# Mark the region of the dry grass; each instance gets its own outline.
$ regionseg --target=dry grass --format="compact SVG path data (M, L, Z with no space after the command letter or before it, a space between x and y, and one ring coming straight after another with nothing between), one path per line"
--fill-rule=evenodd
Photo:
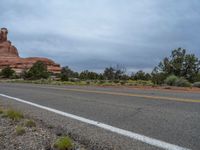
M71 139L69 137L65 136L62 136L64 137L60 137L59 140L58 138L54 144L54 147L59 150L71 150L73 148L73 144Z
M27 127L31 127L29 128L33 127L36 127L36 123L32 120L26 120L25 125Z
M17 126L16 129L16 133L17 135L21 135L25 134L25 129L21 126Z
M12 109L10 109L6 111L4 116L9 118L15 121L19 121L19 120L24 118L23 114L20 112L16 111Z

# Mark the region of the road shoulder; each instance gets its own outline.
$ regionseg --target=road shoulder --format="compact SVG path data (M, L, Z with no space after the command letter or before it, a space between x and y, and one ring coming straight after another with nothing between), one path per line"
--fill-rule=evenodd
M35 119L40 120L45 124L50 124L57 128L57 127L62 128L65 133L81 144L85 145L87 149L97 149L95 150L108 149L123 150L130 149L128 150L135 149L145 150L152 149L159 149L157 148L149 145L117 134L101 129L97 127L68 118L58 115L54 113L24 104L14 101L11 100L7 98L0 97L0 103L7 106L14 107L19 110L23 111L26 114L34 118Z

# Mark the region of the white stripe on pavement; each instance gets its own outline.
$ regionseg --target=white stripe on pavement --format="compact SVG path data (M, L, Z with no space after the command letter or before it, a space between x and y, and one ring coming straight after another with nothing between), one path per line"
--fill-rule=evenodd
M82 122L96 126L107 130L124 136L131 138L135 140L137 140L150 145L158 147L163 149L170 150L190 150L190 149L182 147L172 144L159 140L149 137L136 133L122 129L115 127L99 122L95 121L85 118L68 113L51 108L34 103L26 101L22 99L14 97L9 96L4 94L0 94L0 96L4 97L20 102L46 110L50 111L60 115L74 119Z

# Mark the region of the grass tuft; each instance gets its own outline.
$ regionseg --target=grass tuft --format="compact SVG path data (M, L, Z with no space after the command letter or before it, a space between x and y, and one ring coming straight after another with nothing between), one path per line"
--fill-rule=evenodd
M73 148L73 144L71 139L69 137L65 136L62 136L64 137L60 137L59 140L58 138L54 144L54 147L59 150L71 150Z
M25 134L25 129L21 126L17 126L16 129L16 133L17 135L21 135Z
M49 129L53 129L55 127L53 125L49 125L47 126Z
M25 122L25 126L28 127L33 128L31 127L36 127L36 123L32 120L28 120Z
M9 111L8 109L5 113L5 117L7 117L15 121L17 121L25 117L23 115L21 112L15 111L11 109Z
M0 114L3 114L4 112L4 111L1 107L0 109Z

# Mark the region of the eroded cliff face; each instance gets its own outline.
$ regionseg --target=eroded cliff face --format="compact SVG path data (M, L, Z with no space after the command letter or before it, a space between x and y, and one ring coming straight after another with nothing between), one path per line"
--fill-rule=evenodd
M1 28L0 31L0 70L8 66L9 66L13 69L18 73L20 73L25 70L30 69L35 62L40 61L44 62L47 66L49 72L56 73L60 73L61 69L60 65L55 63L54 61L47 58L35 57L23 58L19 57L19 55L18 51L16 47L12 45L12 43L8 40L7 39L8 30L5 28Z
M18 50L12 45L10 41L7 40L7 38L8 30L5 28L1 28L0 33L0 57L19 57Z

